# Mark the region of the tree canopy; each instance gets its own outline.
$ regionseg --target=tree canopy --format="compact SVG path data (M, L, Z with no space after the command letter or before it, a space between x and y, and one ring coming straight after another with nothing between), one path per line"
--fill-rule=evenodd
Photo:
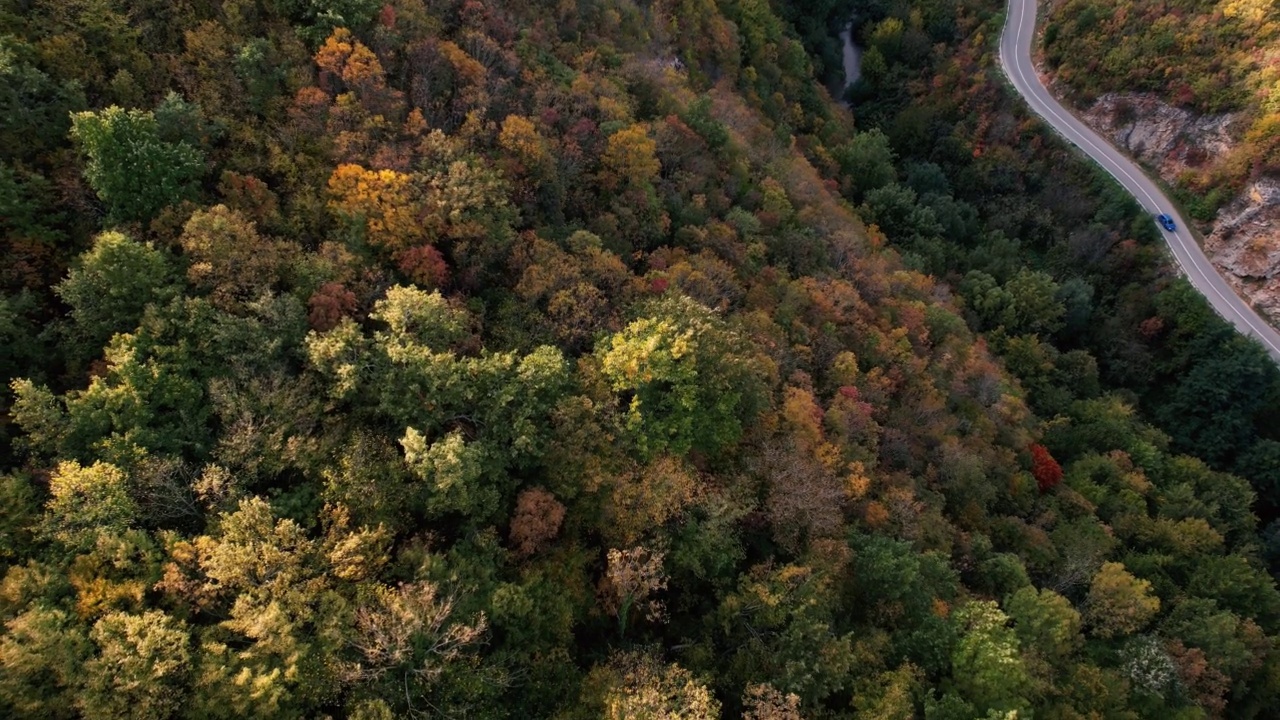
M1147 218L1005 94L990 56L999 8L943 2L438 2L339 0L204 4L35 0L0 12L0 570L0 717L185 718L917 718L1268 717L1280 701L1280 595L1274 582L1280 505L1278 371L1169 271ZM856 12L865 73L841 109L820 83L831 65L829 34Z

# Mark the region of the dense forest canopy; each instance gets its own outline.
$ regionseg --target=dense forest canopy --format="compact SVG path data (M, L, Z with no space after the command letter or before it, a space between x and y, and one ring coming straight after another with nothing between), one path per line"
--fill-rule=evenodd
M1272 573L1280 548L1280 371L1170 272L1149 217L1011 102L992 62L1002 8L986 0L551 2L296 0L5 0L0 6L0 447L0 714L13 717L928 718L1263 717L1280 703L1280 598ZM834 31L855 13L866 56L850 114L825 94Z

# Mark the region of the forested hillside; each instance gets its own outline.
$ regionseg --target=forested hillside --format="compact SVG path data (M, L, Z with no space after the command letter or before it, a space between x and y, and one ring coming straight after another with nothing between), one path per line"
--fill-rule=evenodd
M1087 103L1103 92L1155 92L1170 103L1204 113L1243 112L1241 141L1226 158L1203 158L1205 166L1180 180L1189 198L1208 196L1210 202L1199 218L1208 221L1217 207L1239 192L1246 180L1261 174L1280 175L1280 25L1280 9L1270 0L1127 0L1121 4L1095 0L1068 0L1050 5L1043 38L1045 63L1078 101Z
M929 718L1265 717L1280 701L1280 596L1268 569L1280 496L1280 372L1169 272L1147 217L1010 103L992 65L999 4L943 0L771 5L765 0L491 2L8 0L0 8L0 365L8 392L0 397L0 715L24 718ZM851 117L821 90L829 35L856 8L868 52Z

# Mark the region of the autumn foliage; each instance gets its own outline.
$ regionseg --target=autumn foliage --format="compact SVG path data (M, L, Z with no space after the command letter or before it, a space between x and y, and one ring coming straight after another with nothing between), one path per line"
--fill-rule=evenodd
M419 192L409 175L391 170L369 170L355 164L345 164L335 169L328 182L328 187L331 198L329 205L334 212L365 233L370 245L393 251L407 248L424 239L424 232L419 212Z
M1280 503L1267 483L1280 451L1268 398L1280 397L1280 372L1169 273L1140 209L1113 192L1003 92L991 61L998 5L917 0L858 6L864 75L840 109L814 73L839 66L830 30L848 21L850 4L754 0L538 2L376 0L192 4L32 0L0 15L0 655L0 718L752 718L756 719L1260 717L1280 703L1280 596L1267 565Z
M515 514L512 519L510 531L510 541L519 555L529 555L546 546L558 533L565 514L565 507L558 502L552 494L541 488L532 488L523 492L518 496Z
M357 303L355 295L340 283L330 282L321 286L311 297L308 301L308 320L312 328L320 332L329 330L336 326L343 317L350 316L357 307Z
M432 289L444 286L449 280L449 271L446 261L441 253L431 245L420 245L397 251L394 256L397 266L408 278L421 287Z
M1054 488L1062 481L1063 471L1060 465L1043 445L1037 443L1031 445L1029 449L1032 457L1032 473L1041 492L1046 492Z

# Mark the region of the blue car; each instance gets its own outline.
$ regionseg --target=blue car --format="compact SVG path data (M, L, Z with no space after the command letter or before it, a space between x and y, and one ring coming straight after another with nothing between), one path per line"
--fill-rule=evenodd
M1157 220L1164 229L1171 232L1176 231L1176 223L1170 215L1166 214L1161 214L1157 216Z

